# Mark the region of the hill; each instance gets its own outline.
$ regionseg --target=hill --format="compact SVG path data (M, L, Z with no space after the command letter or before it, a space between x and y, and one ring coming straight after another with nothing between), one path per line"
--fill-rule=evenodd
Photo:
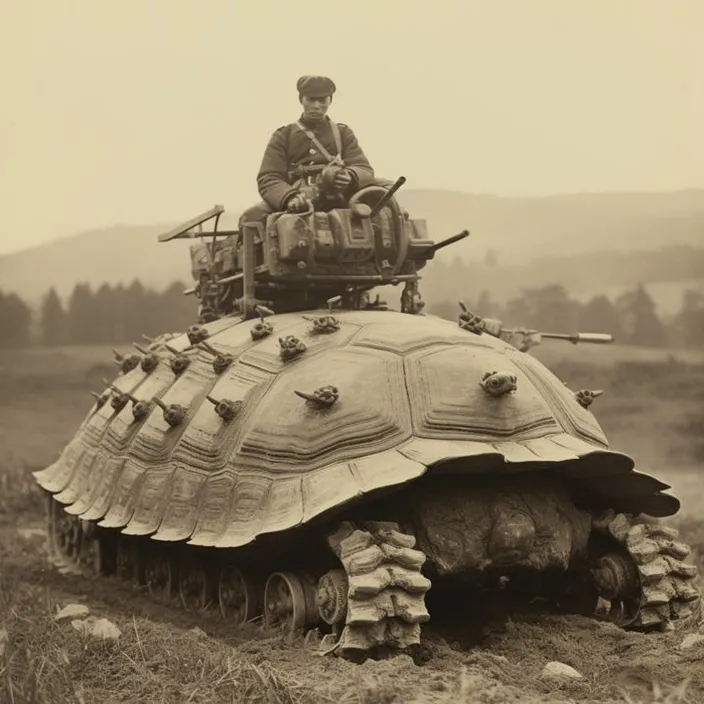
M476 300L485 289L494 301L502 303L519 295L522 289L539 288L549 285L562 285L571 297L584 303L596 295L605 295L613 301L622 293L643 283L656 306L658 314L668 316L680 311L685 290L697 290L704 295L704 247L668 246L656 250L600 251L558 257L554 256L532 259L523 264L505 266L491 265L483 261L472 261L468 269L465 263L449 258L450 262L440 257L423 271L423 296L430 302L464 299Z
M508 198L447 191L410 191L400 191L399 198L415 217L427 217L434 239L441 239L466 228L472 232L472 237L460 246L453 248L453 254L483 257L488 249L499 250L502 264L515 264L550 256L564 257L605 250L655 250L664 246L681 245L704 246L704 190L690 190L666 193L616 193L564 195L524 198Z
M698 263L693 264L686 245L704 245L704 189L665 193L613 194L584 194L530 198L512 198L448 191L410 190L399 192L399 199L414 217L424 217L436 241L468 228L473 236L443 252L427 269L429 287L439 263L482 261L489 249L495 251L500 266L489 271L493 285L508 292L518 276L529 286L555 282L557 277L573 284L576 278L586 281L587 289L599 291L605 286L613 288L628 284L634 277L647 283L656 272L664 283L704 278ZM93 284L127 282L138 277L145 285L162 288L176 279L190 281L188 242L157 243L157 235L196 213L179 213L175 207L174 222L148 226L119 225L85 232L31 249L0 256L0 289L15 292L33 304L53 284L61 296L67 296L77 281ZM675 259L682 260L663 280L662 259L651 253L665 247L676 247ZM221 220L221 227L235 226L237 213L227 213ZM648 253L641 267L633 268L635 250Z

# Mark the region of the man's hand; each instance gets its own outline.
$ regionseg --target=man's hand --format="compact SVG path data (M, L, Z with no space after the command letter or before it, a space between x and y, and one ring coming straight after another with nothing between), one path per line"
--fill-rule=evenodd
M291 213L299 213L307 211L310 207L310 200L303 194L299 193L289 198L286 203L286 210Z
M343 191L351 184L353 179L352 174L348 169L341 169L335 174L334 181L334 185L337 190Z

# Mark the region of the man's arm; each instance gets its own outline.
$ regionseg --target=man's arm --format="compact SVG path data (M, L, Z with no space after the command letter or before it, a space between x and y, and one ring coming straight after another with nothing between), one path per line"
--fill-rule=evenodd
M285 128L280 128L273 133L265 150L257 178L257 185L260 196L265 201L276 211L284 210L287 200L298 191L288 183L288 162L286 146L286 137Z
M363 151L352 129L347 125L339 124L340 130L342 146L342 156L346 166L353 175L353 179L352 190L357 190L372 184L374 177L374 171L371 165Z

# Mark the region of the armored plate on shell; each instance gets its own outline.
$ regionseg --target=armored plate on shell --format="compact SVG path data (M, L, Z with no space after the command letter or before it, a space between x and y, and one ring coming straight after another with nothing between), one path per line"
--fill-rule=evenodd
M215 369L213 352L192 344L184 333L150 349L161 358L156 368L148 372L138 366L114 380L114 387L133 398L117 411L107 397L93 406L76 434L53 465L35 474L40 485L66 506L67 512L129 534L214 547L237 547L250 543L259 535L293 528L335 507L382 488L402 485L443 467L462 472L516 472L544 467L570 478L588 507L659 516L673 515L680 508L677 499L661 492L669 486L635 470L630 457L609 450L605 435L591 412L583 408L569 389L537 360L488 334L474 335L443 319L384 311L336 311L337 329L317 334L310 319L328 312L280 314L266 319L274 328L270 335L254 340L250 331L259 322L227 317L206 325L208 346L231 359L229 366ZM493 396L480 385L485 374L503 371L516 378L516 391ZM298 396L328 385L336 386L338 399L328 407ZM306 347L290 360L282 356L280 339L292 335ZM186 369L176 375L169 364L177 349L191 359ZM229 414L216 412L216 401L229 400ZM135 401L149 403L135 414Z

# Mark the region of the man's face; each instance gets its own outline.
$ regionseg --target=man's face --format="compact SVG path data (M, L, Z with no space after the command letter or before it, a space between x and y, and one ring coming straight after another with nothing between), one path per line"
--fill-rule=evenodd
M331 102L331 96L319 97L314 97L302 96L301 101L304 117L312 121L320 121L325 115Z

